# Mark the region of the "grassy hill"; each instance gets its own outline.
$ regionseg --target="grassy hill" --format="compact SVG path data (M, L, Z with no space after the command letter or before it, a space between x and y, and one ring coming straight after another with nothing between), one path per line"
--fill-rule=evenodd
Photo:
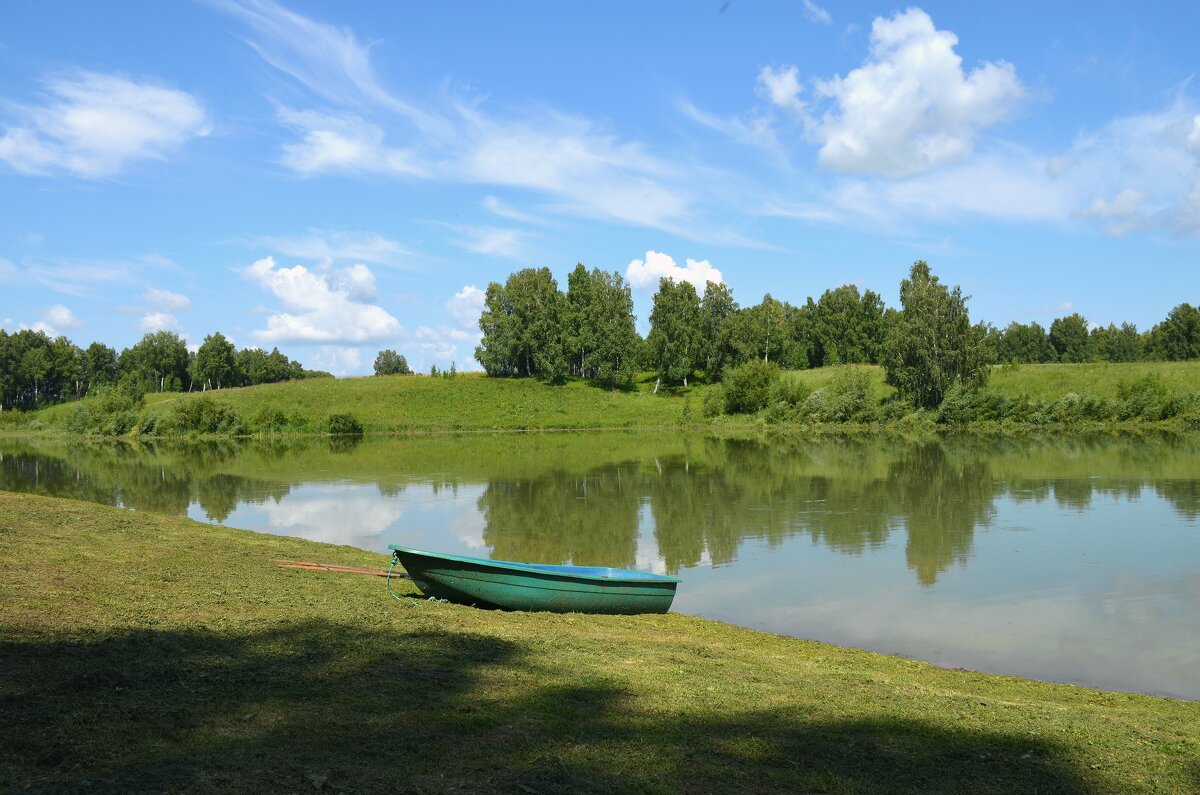
M368 433L659 428L681 424L703 424L705 397L715 387L696 382L687 388L665 388L652 395L653 379L647 375L626 391L614 391L573 380L556 387L531 379L491 379L478 374L462 374L452 379L417 376L398 376L308 380L192 394L168 393L148 395L137 426L165 428L163 421L179 408L199 400L213 401L237 415L243 433L319 433L330 413L352 414ZM1018 425L1131 424L1171 420L1182 427L1193 427L1200 400L1200 362L1164 362L1160 363L1019 365L994 367L986 393L995 405L1023 401L1024 413L999 419ZM849 414L806 415L800 410L722 417L716 427L734 430L757 426L761 421L783 425L840 424L891 425L904 415L884 403L895 391L885 384L881 366L855 366L783 373L784 380L802 386L805 395L827 387L826 406L848 374L857 372L867 391ZM94 404L90 400L58 405L27 415L0 417L0 423L13 430L46 428L67 431L74 412ZM1148 401L1155 406L1178 397L1175 414L1154 416L1145 412L1131 415L1120 406L1121 388L1148 378L1154 383ZM926 412L918 415L920 423L933 423L938 415Z

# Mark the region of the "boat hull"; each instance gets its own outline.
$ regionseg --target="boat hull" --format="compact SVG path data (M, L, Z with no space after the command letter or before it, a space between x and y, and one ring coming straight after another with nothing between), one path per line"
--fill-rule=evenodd
M392 545L392 549L414 583L424 595L463 604L523 611L569 612L611 614L666 613L675 595L678 578L626 570L595 567L551 566L488 560L430 553Z

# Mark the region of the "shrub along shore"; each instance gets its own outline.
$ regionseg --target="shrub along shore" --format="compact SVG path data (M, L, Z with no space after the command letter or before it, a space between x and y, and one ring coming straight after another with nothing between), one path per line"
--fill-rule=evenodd
M4 789L75 790L297 791L301 789L441 791L712 791L728 789L841 792L1076 792L1193 791L1199 784L1200 704L937 668L919 662L763 633L676 614L631 617L505 613L421 600L408 583L400 583L401 601L387 598L381 578L280 570L272 561L288 559L382 568L387 558L353 549L194 523L189 520L50 498L0 492L0 699L19 719L0 724L0 781Z
M0 412L0 431L106 437L267 436L279 435L650 428L683 425L710 428L718 432L774 431L980 431L1001 432L1166 429L1184 431L1200 429L1200 362L1010 365L994 367L986 387L952 386L937 409L920 409L898 396L877 366L845 366L786 372L756 361L731 369L717 385L693 380L689 386L654 390L654 374L643 374L629 389L617 390L575 379L556 386L533 379L497 378L465 373L449 378L410 375L343 379L315 379L197 393L126 394L114 389L92 397L28 413Z

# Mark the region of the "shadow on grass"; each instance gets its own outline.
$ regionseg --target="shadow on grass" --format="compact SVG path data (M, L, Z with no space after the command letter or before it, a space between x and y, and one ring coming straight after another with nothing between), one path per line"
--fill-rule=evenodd
M1061 746L997 732L950 731L909 720L824 720L795 711L744 712L735 702L719 708L650 709L608 678L578 678L519 643L471 634L371 632L331 623L307 623L235 637L215 632L142 631L85 641L0 642L0 708L7 717L0 728L0 788L52 791L297 791L311 787L336 791L679 791L753 790L816 791L1074 792L1089 789Z

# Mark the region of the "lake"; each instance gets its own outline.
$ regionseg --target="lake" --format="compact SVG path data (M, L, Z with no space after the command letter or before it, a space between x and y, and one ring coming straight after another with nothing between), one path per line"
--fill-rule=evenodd
M976 670L1192 699L1200 698L1200 438L1170 436L1043 439L829 439L798 441L716 439L679 433L572 433L134 445L0 439L0 489L69 497L385 552L389 544L502 559L640 568L683 576L673 610L746 626Z

